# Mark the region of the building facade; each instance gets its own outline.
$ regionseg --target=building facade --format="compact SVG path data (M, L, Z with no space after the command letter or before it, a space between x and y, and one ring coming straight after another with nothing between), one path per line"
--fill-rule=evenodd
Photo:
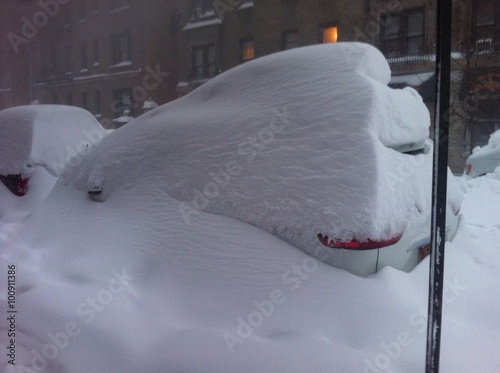
M359 41L374 44L386 56L393 73L391 87L411 86L418 89L433 115L435 80L436 1L432 0L168 0L40 0L5 0L0 3L0 46L5 53L0 53L0 108L34 102L76 105L88 109L107 127L117 127L153 107L183 96L216 75L246 61L286 49L315 44L344 41ZM484 145L490 134L500 126L500 0L453 0L453 33L452 98L450 114L449 163L454 172L461 173L466 158L474 147Z
M30 28L38 30L29 41L29 45L19 42L19 49L29 49L29 58L22 58L30 67L29 100L6 102L5 107L33 102L73 105L88 109L107 127L117 127L153 107L175 99L179 70L178 54L179 42L178 31L185 3L181 0L175 1L152 0L148 1L132 0L44 0L39 2L29 1L30 9L25 11L25 30L18 26L20 38L26 38L22 32ZM17 85L25 73L6 74L15 77ZM9 88L9 84L2 82L2 89ZM2 30L4 36L12 31ZM1 37L4 44L9 38ZM20 7L12 4L12 10Z
M419 91L433 116L435 101L436 20L437 12L436 2L432 0L375 0L353 1L293 0L246 1L215 1L191 0L191 17L182 30L185 64L181 66L181 79L177 87L178 96L186 94L215 75L248 60L286 49L325 42L358 41L370 43L380 49L390 64L393 76L390 85L396 87L412 86ZM474 147L484 145L493 131L499 128L499 106L497 88L500 88L500 48L498 39L500 34L500 0L454 0L453 7L452 51L453 55L451 83L452 99L450 112L449 163L454 172L459 173L463 171L465 160Z

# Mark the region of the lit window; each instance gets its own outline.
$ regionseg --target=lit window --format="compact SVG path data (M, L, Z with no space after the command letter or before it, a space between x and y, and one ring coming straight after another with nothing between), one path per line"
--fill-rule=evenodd
M242 60L245 61L253 59L255 56L254 45L254 41L252 40L245 40L247 41L242 41Z
M329 27L324 27L322 30L322 43L336 43L338 40L338 27L336 26L333 26Z

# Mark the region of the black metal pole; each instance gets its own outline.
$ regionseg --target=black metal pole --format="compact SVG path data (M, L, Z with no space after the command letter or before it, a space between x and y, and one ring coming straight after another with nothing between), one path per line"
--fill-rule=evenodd
M437 16L436 73L437 77L435 119L433 181L433 186L431 228L431 248L430 261L429 284L426 373L439 373L443 289L446 222L447 192L448 146L449 123L448 118L450 95L451 43L452 0L437 0Z

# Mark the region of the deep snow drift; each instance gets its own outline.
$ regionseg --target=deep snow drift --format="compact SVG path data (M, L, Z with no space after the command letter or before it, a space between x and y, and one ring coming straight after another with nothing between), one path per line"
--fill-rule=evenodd
M16 368L8 364L6 354L0 356L2 372L45 372L55 373L220 372L381 372L416 373L424 370L428 259L409 274L388 268L369 278L360 278L317 261L264 231L233 219L201 212L197 219L187 225L177 207L178 202L166 196L151 183L138 193L133 189L119 189L104 203L94 203L79 191L59 183L44 204L12 239L0 243L0 269L5 278L8 263L17 265L17 300ZM499 365L500 331L496 311L500 306L500 258L498 254L500 235L500 176L462 181L466 197L462 208L464 219L453 242L447 244L443 322L442 373L478 371L496 373ZM8 320L0 318L0 342L7 347ZM5 316L6 289L2 286L0 296Z

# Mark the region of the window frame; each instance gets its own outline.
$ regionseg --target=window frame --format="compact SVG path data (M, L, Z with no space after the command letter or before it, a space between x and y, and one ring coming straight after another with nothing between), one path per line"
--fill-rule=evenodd
M124 62L132 62L132 48L131 35L130 31L124 31L124 32L113 34L111 37L111 45L112 61L112 65L117 65ZM124 40L125 44L123 46L122 43ZM126 56L123 55L126 54Z
M282 50L288 50L300 47L299 36L299 30L297 29L290 29L292 30L287 30L282 32L282 47L281 45ZM292 35L296 35L297 38L296 45L291 47L287 46L287 37Z
M203 79L210 78L217 75L217 68L218 62L216 44L214 43L209 43L205 44L192 46L191 50L192 70L192 74L195 79ZM201 63L198 65L197 58L197 52L201 52ZM212 62L210 62L210 54L213 50L214 57ZM198 72L201 67L201 74Z
M394 58L406 56L422 55L426 53L426 11L425 7L416 7L405 9L399 14L386 17L382 21L383 27L380 34L380 47L386 58ZM410 35L410 17L416 14L420 14L422 20L421 29L419 33L415 35ZM399 19L399 23L397 33L397 38L387 38L386 31L390 22L396 18ZM411 51L409 48L410 42L408 40L421 38L417 51ZM391 41L397 41L397 47L389 47L387 43Z
M255 42L253 37L248 37L240 39L240 62L242 63L255 59ZM250 49L251 54L249 57L245 57L246 50L247 52L246 46L251 46L251 51Z
M339 29L338 22L327 22L329 23L324 23L319 25L319 42L320 44L333 43L337 43L339 40L339 36L338 38L339 33ZM326 42L324 36L324 31L334 27L336 29L337 37L335 41L336 42Z

